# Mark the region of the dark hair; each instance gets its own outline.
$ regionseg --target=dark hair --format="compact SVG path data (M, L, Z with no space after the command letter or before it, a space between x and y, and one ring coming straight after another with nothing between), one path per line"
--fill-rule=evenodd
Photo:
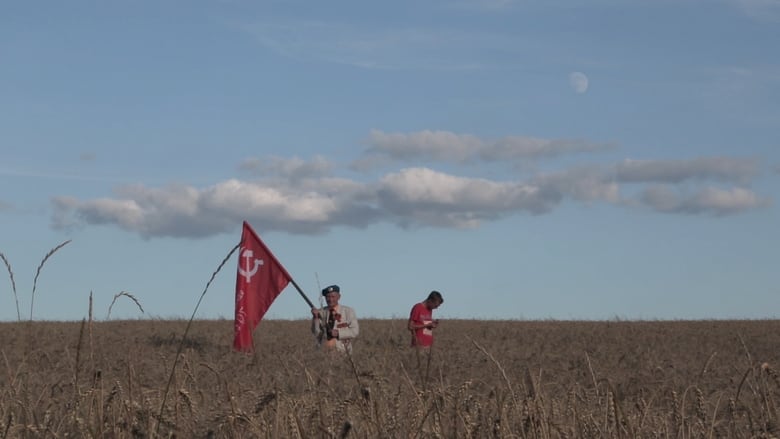
M427 301L436 301L440 304L444 302L444 300L440 292L433 290L428 296L426 300Z

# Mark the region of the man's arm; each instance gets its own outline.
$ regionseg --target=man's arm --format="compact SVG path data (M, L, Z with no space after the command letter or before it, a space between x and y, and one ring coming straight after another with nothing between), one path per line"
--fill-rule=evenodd
M425 324L420 320L420 316L419 307L417 303L411 310L410 315L408 322L408 330L413 331L424 328Z
M421 329L433 329L437 327L438 321L436 320L427 323L420 318L421 311L420 304L416 304L413 308L410 314L408 325L408 329L411 331L415 331Z
M311 309L312 314L311 325L311 331L315 336L319 336L322 332L321 323L321 315L320 311L316 307Z

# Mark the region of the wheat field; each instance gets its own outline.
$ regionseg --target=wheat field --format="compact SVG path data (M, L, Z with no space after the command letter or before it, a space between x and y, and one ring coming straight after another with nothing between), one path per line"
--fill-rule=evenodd
M429 438L434 437L561 438L733 438L774 437L778 434L778 410L780 386L777 369L780 321L612 321L604 322L444 320L431 353L419 355L410 348L404 320L361 320L361 334L350 357L315 350L307 321L262 321L255 332L256 351L251 355L232 352L232 320L193 321L185 339L187 320L85 321L79 322L26 322L0 323L0 437L273 437Z

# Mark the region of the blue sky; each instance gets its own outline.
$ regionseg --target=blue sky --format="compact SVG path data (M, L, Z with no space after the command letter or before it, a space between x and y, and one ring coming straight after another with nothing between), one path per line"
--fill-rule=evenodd
M0 4L0 250L13 270L16 300L9 275L0 275L0 319L79 320L87 315L92 293L94 318L188 318L213 272L239 239L242 221L247 220L311 299L318 302L320 285L340 284L343 301L364 317L406 317L412 305L436 288L446 299L437 314L444 318L511 319L660 319L775 318L780 308L779 245L777 194L780 187L780 0L538 1L489 0L368 2L224 1L11 1ZM236 254L216 276L197 311L198 318L233 318ZM290 286L271 307L266 318L307 318L308 306ZM32 302L33 278L45 254L68 239L43 265ZM145 311L119 295L120 291L134 295Z

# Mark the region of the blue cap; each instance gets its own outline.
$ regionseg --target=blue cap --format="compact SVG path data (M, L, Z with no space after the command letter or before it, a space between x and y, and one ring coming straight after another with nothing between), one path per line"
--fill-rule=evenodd
M322 295L324 296L332 292L340 293L340 289L338 285L332 285L327 287L322 290Z

